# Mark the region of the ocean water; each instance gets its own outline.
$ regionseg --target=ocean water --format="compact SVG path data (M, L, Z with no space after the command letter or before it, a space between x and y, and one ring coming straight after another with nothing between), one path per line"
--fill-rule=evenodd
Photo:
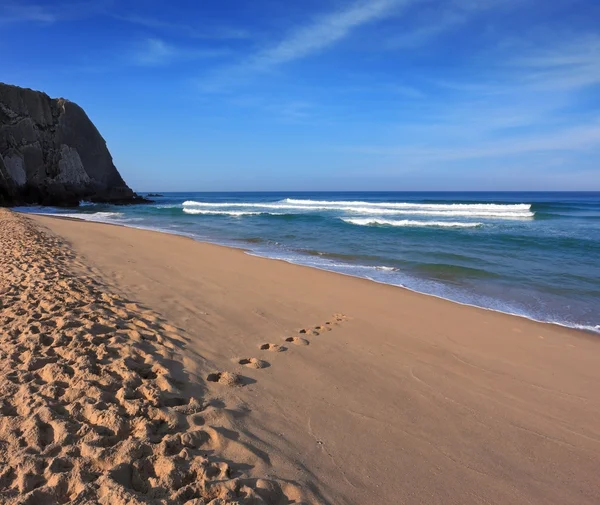
M371 279L459 302L549 322L600 332L600 193L544 193L530 192L508 193L342 192L288 193L165 193L149 205L119 206L85 204L76 210L32 207L17 209L25 212L48 213L185 235L200 240L244 248L253 254Z

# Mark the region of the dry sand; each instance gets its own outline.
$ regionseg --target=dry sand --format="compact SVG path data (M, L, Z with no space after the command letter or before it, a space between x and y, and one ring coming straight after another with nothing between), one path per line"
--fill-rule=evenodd
M221 454L222 427L218 421L221 403L208 395L201 383L192 384L182 366L181 351L185 342L180 332L153 311L116 294L88 274L63 241L44 232L24 218L0 209L1 340L0 350L0 504L103 504L174 503L223 505L233 503L294 503L303 499L295 486L268 480L242 478ZM225 372L218 377L218 382L232 387L243 383L237 375ZM216 419L216 426L207 425L207 419Z
M158 233L99 224L42 217L24 218L2 211L0 224L1 324L0 503L44 503L44 496L103 503L189 503L469 504L600 504L600 357L597 336L452 303L373 282L250 256L240 251Z

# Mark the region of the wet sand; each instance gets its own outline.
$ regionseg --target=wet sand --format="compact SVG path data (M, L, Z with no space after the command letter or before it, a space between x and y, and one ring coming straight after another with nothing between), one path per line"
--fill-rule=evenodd
M176 478L161 469L176 457L187 473L182 479L199 498L205 492L222 493L223 503L417 504L600 503L600 380L598 336L457 304L386 285L248 255L242 251L163 234L108 225L37 216L18 220L36 225L56 248L5 245L16 232L2 228L2 317L15 319L3 328L19 323L19 337L3 337L2 374L18 373L19 383L3 380L4 387L25 389L26 405L39 400L43 414L15 405L15 393L3 394L11 424L21 435L7 441L6 419L0 432L0 443L33 448L44 462L73 450L50 449L22 427L37 414L42 431L54 422L39 392L52 384L46 368L64 362L73 369L74 377L57 379L67 395L82 381L101 381L86 375L90 365L61 350L57 362L29 364L34 354L50 352L65 331L103 367L98 375L108 383L89 396L116 413L127 408L127 393L146 406L144 421L159 430L162 440L150 427L140 443L135 436L137 414L120 422L115 414L104 433L91 435L99 419L87 405L88 394L77 398L80 431L73 433L74 468L89 463L88 444L99 443L144 444L152 454L118 462L111 447L103 447L92 489L129 494L142 503L151 502L144 486L177 501ZM39 265L70 273L79 290L93 289L75 318L84 324L72 329L29 322L38 309L22 299L25 292L39 293ZM141 472L141 491L115 471L120 463L130 474L147 459L153 466ZM121 392L109 381L108 370L120 375L134 390ZM52 295L59 307L41 314L44 321L58 320L66 302ZM16 490L24 478L21 469L4 489ZM52 485L55 474L45 467L42 488ZM156 419L176 416L162 433ZM99 359L98 345L111 347L113 354ZM189 432L201 440L195 447L185 446ZM77 290L67 285L59 293L68 299ZM93 324L105 325L112 330L96 335ZM5 305L6 292L22 305ZM26 357L15 345L36 350ZM41 342L39 335L49 335L53 340ZM23 247L19 256L7 251ZM75 415L58 409L65 418Z

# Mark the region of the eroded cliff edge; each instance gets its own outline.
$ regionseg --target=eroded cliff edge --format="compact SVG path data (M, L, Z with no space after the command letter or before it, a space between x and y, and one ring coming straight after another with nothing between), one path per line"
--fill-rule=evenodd
M32 204L67 206L77 205L81 200L116 203L132 203L144 201L127 186L114 165L105 141L81 107L65 99L52 99L45 93L0 83L0 206Z

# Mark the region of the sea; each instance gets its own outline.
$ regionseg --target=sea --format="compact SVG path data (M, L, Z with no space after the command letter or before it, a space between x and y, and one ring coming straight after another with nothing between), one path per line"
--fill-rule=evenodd
M251 254L369 279L465 304L600 333L600 192L220 192L166 193L150 197L154 203L140 205L118 206L84 202L76 209L29 207L16 209L23 212L58 215L182 235L198 240L241 248Z

